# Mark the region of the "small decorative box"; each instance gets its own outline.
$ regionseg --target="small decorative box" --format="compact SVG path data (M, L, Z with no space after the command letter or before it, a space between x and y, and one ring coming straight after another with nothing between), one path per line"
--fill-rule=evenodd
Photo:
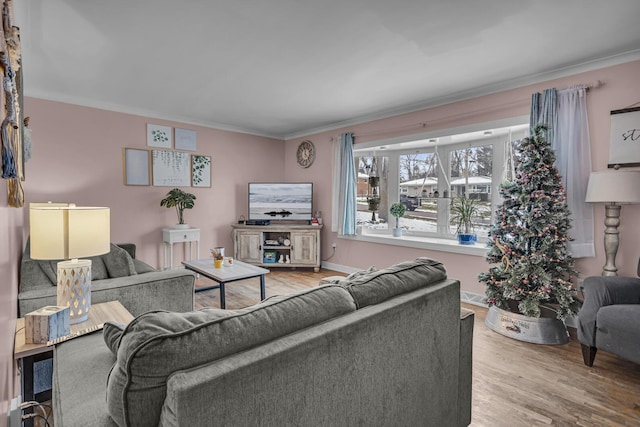
M70 311L69 307L55 306L47 306L29 313L25 317L25 343L44 343L70 334Z
M263 256L263 262L266 263L275 263L277 254L276 251L264 251Z

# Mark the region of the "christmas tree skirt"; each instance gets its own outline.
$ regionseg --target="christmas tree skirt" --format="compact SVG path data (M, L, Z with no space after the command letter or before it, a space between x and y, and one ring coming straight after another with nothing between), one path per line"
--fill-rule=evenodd
M508 337L522 341L538 344L565 344L569 342L569 335L564 322L555 318L543 317L530 317L500 309L495 306L491 306L486 316L485 323L489 329Z

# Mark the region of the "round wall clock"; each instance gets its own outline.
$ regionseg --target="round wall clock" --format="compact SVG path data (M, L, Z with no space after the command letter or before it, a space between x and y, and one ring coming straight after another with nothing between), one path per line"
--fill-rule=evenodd
M315 148L313 142L306 140L302 141L298 147L296 156L297 158L297 162L300 167L307 168L312 165L315 159Z

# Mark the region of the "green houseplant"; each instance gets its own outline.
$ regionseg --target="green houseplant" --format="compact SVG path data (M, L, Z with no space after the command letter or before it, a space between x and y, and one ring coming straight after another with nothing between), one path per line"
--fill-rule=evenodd
M196 200L196 196L190 193L185 192L177 187L168 192L166 197L160 201L160 206L170 208L175 207L178 218L178 223L175 228L188 228L188 224L184 223L183 211L186 209L190 209L194 207L194 201Z
M396 224L393 230L393 237L402 237L402 230L399 226L399 218L405 214L405 206L401 203L397 202L392 204L390 208L390 212L396 219Z
M474 217L478 216L480 212L476 201L465 197L457 197L452 200L450 210L450 223L456 226L456 233L459 243L468 245L475 244L477 240L477 236L473 231L474 229L472 221Z

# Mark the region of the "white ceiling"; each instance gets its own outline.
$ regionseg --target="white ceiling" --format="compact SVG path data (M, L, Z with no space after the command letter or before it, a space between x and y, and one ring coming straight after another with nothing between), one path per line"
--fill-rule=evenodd
M25 94L29 96L286 139L318 131L441 104L607 65L640 59L640 0L395 0L13 0L15 21L21 29Z

